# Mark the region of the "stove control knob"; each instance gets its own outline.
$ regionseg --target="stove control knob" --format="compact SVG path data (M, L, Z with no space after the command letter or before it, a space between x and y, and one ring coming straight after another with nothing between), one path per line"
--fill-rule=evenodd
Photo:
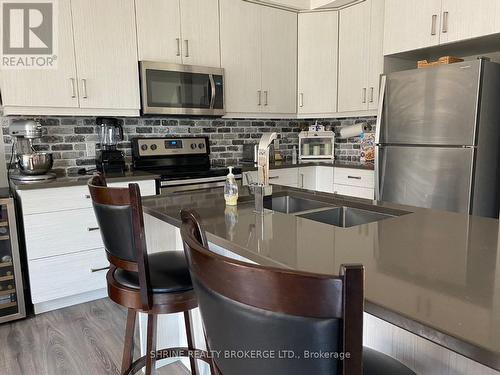
M203 143L201 143L197 146L201 149L204 149L205 148L205 144Z
M191 149L193 149L193 150L197 148L197 145L194 143L191 144Z
M141 146L141 150L146 151L148 148L149 147L145 144L144 144L142 145Z
M156 144L152 144L150 147L152 151L155 151L157 149L157 145Z

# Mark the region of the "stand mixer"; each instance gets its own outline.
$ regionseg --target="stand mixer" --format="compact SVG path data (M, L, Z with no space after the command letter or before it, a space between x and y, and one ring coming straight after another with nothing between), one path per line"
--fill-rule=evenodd
M56 178L55 174L49 172L53 165L53 157L51 153L36 151L33 146L33 140L37 139L42 137L42 126L40 122L33 120L14 120L9 127L9 134L16 139L13 144L11 162L9 166L9 177L13 180L23 182L37 182ZM17 169L11 172L10 171L14 157L16 161Z

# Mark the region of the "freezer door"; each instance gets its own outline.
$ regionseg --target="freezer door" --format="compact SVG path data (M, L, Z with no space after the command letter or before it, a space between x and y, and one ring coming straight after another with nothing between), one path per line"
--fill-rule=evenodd
M377 150L379 159L377 164L379 200L420 207L464 213L470 213L471 185L474 152L474 148L451 148L396 146L378 146Z
M379 113L381 113L379 138L376 143L386 144L459 145L474 145L476 117L478 103L481 60L444 66L393 73L386 76L384 92Z

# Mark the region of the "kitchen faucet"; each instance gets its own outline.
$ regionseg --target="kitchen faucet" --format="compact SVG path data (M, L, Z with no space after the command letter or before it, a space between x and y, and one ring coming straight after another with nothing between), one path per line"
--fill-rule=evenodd
M261 138L258 146L257 165L258 169L257 182L249 185L255 196L255 212L263 214L264 212L263 201L264 197L272 194L272 188L269 182L269 149L271 144L277 137L277 133L274 132L270 133L265 133Z

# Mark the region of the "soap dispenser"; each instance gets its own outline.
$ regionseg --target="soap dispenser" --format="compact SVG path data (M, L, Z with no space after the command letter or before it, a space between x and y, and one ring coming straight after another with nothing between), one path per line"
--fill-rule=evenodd
M226 203L226 205L231 206L235 206L237 205L238 195L238 186L236 182L234 174L232 173L233 167L229 167L229 172L226 179L224 189L224 196Z

